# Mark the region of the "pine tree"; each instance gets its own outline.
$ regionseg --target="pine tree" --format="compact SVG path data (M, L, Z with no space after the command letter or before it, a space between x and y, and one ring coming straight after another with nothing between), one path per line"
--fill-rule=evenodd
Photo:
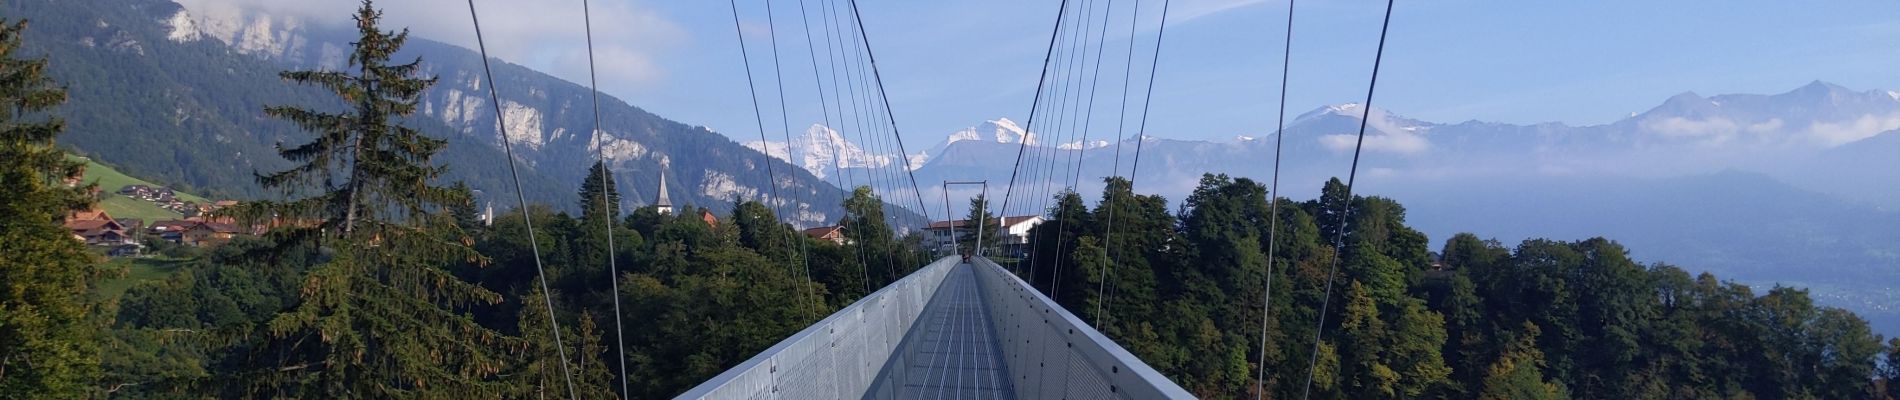
M621 197L617 189L617 184L612 171L601 162L597 161L589 169L588 175L581 184L579 192L579 204L582 214L582 220L597 221L599 217L605 216L613 221L620 211Z
M102 328L87 317L91 307L86 300L91 283L93 256L60 225L69 212L89 206L92 185L69 185L80 177L84 164L67 159L64 152L55 147L55 139L64 129L64 121L45 114L66 100L66 93L46 76L47 60L16 59L28 22L0 20L0 189L0 255L0 398L78 398L100 373L95 333Z
M1005 256L996 253L1000 238L1001 221L990 211L986 197L982 195L978 195L970 200L968 213L964 220L968 222L959 228L959 248L966 252L970 252L978 247L985 249L982 253L988 256Z
M517 362L504 374L511 383L506 398L567 398L567 381L561 377L560 355L551 336L546 304L540 289L536 287L520 296L521 308L517 321L521 336L515 342ZM566 351L577 397L585 399L614 399L610 372L602 362L605 351L593 319L584 313L578 324L563 326L563 337L568 339Z
M258 376L242 379L255 395L338 398L448 398L491 397L503 388L494 378L506 362L496 351L503 338L461 314L462 307L499 302L499 296L450 274L448 265L483 261L446 209L468 202L467 193L434 183L445 169L429 162L447 143L397 123L416 110L419 95L436 80L420 76L420 60L392 65L389 59L403 46L408 33L380 30L381 13L365 0L354 17L360 36L348 61L353 71L292 71L281 74L288 81L324 87L351 105L339 114L289 106L267 107L266 114L289 121L318 136L299 146L279 148L279 154L297 165L287 170L257 176L260 185L292 196L306 193L310 196L283 202L256 202L238 211L250 218L277 217L303 221L290 237L318 240L335 255L311 270L301 291L301 303L269 322L265 342L257 346L251 361Z

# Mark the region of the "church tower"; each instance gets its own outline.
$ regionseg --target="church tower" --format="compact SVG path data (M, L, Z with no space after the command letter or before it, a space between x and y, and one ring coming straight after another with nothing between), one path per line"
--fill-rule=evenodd
M657 212L664 215L672 215L674 210L668 194L665 173L668 163L662 161L657 200L653 203Z

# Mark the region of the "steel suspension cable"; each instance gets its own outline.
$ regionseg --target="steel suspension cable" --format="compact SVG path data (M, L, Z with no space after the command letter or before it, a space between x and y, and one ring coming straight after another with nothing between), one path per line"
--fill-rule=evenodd
M844 54L847 31L835 24L845 24L843 17L835 14L843 11L834 1L830 13L832 13L833 33L837 35L840 63L844 71L845 83L852 104L854 121L858 128L855 132L860 143L869 143L866 135L867 125L875 126L869 122L862 94L858 91L859 77L853 74L853 57ZM867 164L864 172L866 186L876 198L878 191L878 180L875 168ZM886 284L895 280L895 269L888 253L885 254ZM875 256L867 254L873 261Z
M823 118L824 129L834 133L838 132L832 126L830 102L825 92L824 80L819 70L819 64L817 59L815 42L811 34L811 24L807 6L805 0L798 0L800 8L801 23L804 29L804 35L807 41L808 56L813 67L813 76L820 107ZM848 200L855 187L846 185L845 174L842 167L843 147L834 140L836 135L826 136L826 142L831 145L833 158L830 163L839 187L844 189L846 195L840 200ZM858 251L858 258L860 265L864 263L862 248L855 245ZM867 274L863 282L865 292L869 294L868 279ZM862 236L860 232L858 243L862 243ZM845 226L844 221L840 220L840 227ZM849 236L852 232L845 232Z
M1310 394L1316 366L1320 341L1323 336L1325 323L1336 273L1341 260L1344 256L1344 244L1346 227L1350 224L1353 198L1352 193L1370 114L1380 66L1386 41L1394 0L1388 0L1385 11L1365 102L1363 106L1361 122L1358 132L1348 179L1345 188L1345 193L1340 206L1341 214L1335 234L1333 259L1329 268L1325 288L1325 293L1317 322L1307 376L1302 393L1302 399L1306 399Z
M825 36L827 56L825 66L831 77L832 105L837 109L838 125L847 125L843 101L843 90L839 89L839 70L836 60L839 52L832 20L832 13L829 0L820 0L819 5L822 23L819 28ZM855 193L857 186L854 174L843 166L848 160L843 158L845 147L832 139L845 139L841 130L831 126L827 116L827 128L835 134L827 139L834 147L834 170L838 173L840 181L849 184L843 187L846 194L844 200L848 201ZM861 285L865 294L871 293L869 272L871 264L863 248L865 236L861 229L853 228L845 235L857 234L856 243L852 246L856 251L861 273ZM810 20L805 14L804 0L799 0L801 4L801 16L807 28L807 42L811 44L810 27ZM815 79L819 79L816 65L815 48L808 46L814 65ZM824 94L822 81L819 92L822 100Z
M1046 118L1039 130L1034 123L1027 126L1022 140L1026 145L1034 133L1045 133L1030 155L1030 167L1025 182L1030 199L1018 206L1018 211L1012 213L1006 208L999 217L999 225L1011 214L1041 213L1035 208L1046 207L1045 195L1047 186L1048 144L1049 139L1046 134L1050 132L1060 132L1058 128L1066 110L1065 104L1069 77L1065 72L1069 72L1073 53L1075 28L1073 22L1066 21L1058 26L1060 35L1055 55L1055 70L1048 72L1053 78L1052 102L1045 104L1044 111L1054 113L1053 118ZM1023 261L1028 261L1032 287L1041 275L1039 259L1035 257L1034 250L1038 242L1033 234L1029 242L1031 251L1027 260L1019 259L1016 263L1019 270ZM1046 286L1051 299L1055 298L1053 286ZM1051 279L1044 281L1046 285L1054 285L1054 276L1051 272ZM1079 16L1081 7L1076 10Z
M865 48L865 53L871 65L871 70L877 86L877 91L882 101L889 126L891 130L892 140L896 143L898 152L897 157L903 161L903 168L911 183L912 189L912 196L917 202L919 207L918 211L920 215L927 220L929 213L926 205L921 196L921 190L918 184L894 116L888 96L881 78L881 73L877 66L875 55L864 26L861 14L858 10L855 0L851 0L853 15L860 31L860 36Z
M869 49L861 19L857 15L856 2L848 2L851 19L854 51L852 60L858 68L857 82L865 88L863 95L870 128L866 133L869 139L868 145L879 155L889 154L890 147L882 133L892 128L886 122L886 112L879 107L877 98L883 87L874 85L871 80L872 72L867 72L875 67L868 66L866 53ZM892 192L896 176L892 169L893 163L885 162L880 165L872 165L869 171L881 180L882 184L874 187L884 194L879 198L885 204L894 204L898 195ZM892 246L885 254L891 280L899 279L898 264L895 255L898 249ZM887 226L892 228L893 234L898 223L897 210L890 210L883 214Z
M1125 127L1128 95L1132 76L1136 34L1141 7L1141 0L1136 0L1131 11L1129 41L1126 53L1124 69L1124 78L1117 120L1117 138L1109 177L1119 176L1119 166L1125 135ZM1103 309L1106 302L1105 291L1110 276L1109 272L1115 265L1108 254L1108 249L1112 247L1111 243L1115 213L1114 207L1108 205L1107 186L1105 181L1105 195L1102 203L1098 204L1098 210L1106 208L1107 220L1103 230L1104 239L1102 245L1103 257L1111 259L1111 263L1102 269L1098 282L1096 324L1098 328L1104 326L1102 320L1105 315Z
M477 11L473 0L467 0L475 32L491 99L496 111L497 127L508 163L511 179L516 189L517 199L527 233L550 326L561 363L562 373L570 399L578 399L565 347L561 338L561 330L556 316L552 298L534 231L531 216L520 179L507 129L494 77L487 53Z
M1151 64L1143 106L1137 131L1136 148L1131 161L1131 172L1129 178L1129 193L1131 202L1139 202L1139 197L1134 191L1134 186L1139 169L1140 156L1146 140L1145 128L1147 124L1152 102L1152 97L1156 75L1158 71L1158 63L1161 51L1171 4L1171 0L1164 0L1160 23L1156 38L1156 45ZM1119 265L1122 253L1117 253L1112 259L1110 265ZM1113 293L1109 293L1109 299L1112 299Z
M764 2L766 6L768 34L772 48L773 71L778 95L782 129L782 135L785 139L788 159L795 152L794 141L791 135L789 125L789 115L786 104L785 91L776 32L775 16L770 0ZM797 242L799 253L803 256L801 264L807 287L810 314L813 319L820 318L819 306L820 300L811 276L809 244L799 229L798 217L791 217L793 230L787 233L790 239ZM809 198L803 195L804 190L795 190L792 199L795 213L798 205L810 203ZM780 219L787 218L782 213ZM761 144L769 148L770 144ZM803 167L801 164L793 167Z
M1073 118L1071 96L1076 86L1074 81L1077 51L1084 47L1080 40L1081 34L1088 26L1087 10L1093 5L1093 0L1084 0L1076 10L1076 16L1083 19L1082 27L1070 26L1059 61L1056 102L1054 106L1054 119L1044 125L1051 137L1046 136L1036 149L1038 153L1038 167L1034 169L1032 205L1021 214L1040 216L1047 213L1052 183L1050 177L1056 175L1057 147L1065 141L1064 136L1069 130L1065 129ZM1031 250L1029 260L1033 270L1042 264L1040 257L1034 257L1034 251L1039 245L1038 237L1032 235L1028 244ZM1053 299L1057 297L1060 273L1052 268L1049 272L1051 276L1048 295Z
M1085 166L1089 132L1092 127L1094 108L1104 54L1108 24L1113 11L1114 0L1108 0L1103 15L1103 23L1097 38L1096 61L1090 80L1089 98L1083 120L1082 136L1074 157L1075 168L1067 184L1069 192L1079 197L1079 178ZM1064 218L1059 224L1057 232L1058 238L1054 260L1055 269L1060 271L1064 257L1062 234L1067 232L1068 218ZM1100 318L1097 314L1095 320L1098 330ZM1081 205L1086 209L1086 202Z
M883 154L886 150L879 132L884 129L880 112L873 97L874 95L865 61L862 37L863 27L856 25L859 21L854 16L851 22L854 28L852 32L853 56L851 60L858 70L857 83L864 88L862 95L866 112L865 118L871 130L866 131L869 141L876 154ZM893 177L888 168L872 165L867 172L873 175L872 186L874 195L880 191L884 194L877 197L882 203L878 206L881 210L883 204L891 204L885 199L891 197L890 188ZM893 247L884 252L887 270L887 284L900 279L895 254L897 249ZM882 216L887 227L893 226L895 212L882 212ZM847 10L855 14L856 5L852 4L853 9Z
M596 152L602 167L600 176L602 187L602 202L606 216L603 221L606 233L612 302L614 315L616 346L616 357L619 368L620 392L623 397L628 396L628 381L626 373L624 327L622 321L620 295L618 285L617 252L613 227L619 215L617 211L618 202L610 199L609 195L610 189L616 187L609 179L609 165L605 151L606 143L606 133L602 128L599 104L599 92L591 25L591 10L589 0L583 0L583 14L586 37Z
M1278 189L1280 174L1282 149L1285 135L1284 128L1284 119L1286 111L1286 100L1290 71L1290 48L1293 36L1294 8L1295 0L1288 1L1285 41L1283 45L1283 62L1275 137L1274 163L1270 189L1268 247L1266 271L1266 282L1264 287L1260 341L1260 349L1256 377L1256 400L1264 400L1264 378L1266 365L1268 326L1271 319L1270 309L1277 247L1277 231L1280 211L1277 203L1281 195Z
M769 143L764 125L756 88L749 60L749 52L747 51L739 17L736 0L729 0L729 5L732 12L735 30L735 37L739 43L750 96L761 145ZM777 200L783 199L778 192L778 176L773 165L775 159L768 154L762 153L765 157L763 162L766 166L768 191L762 194L763 198L762 204L769 208ZM775 218L771 223L775 229L781 222Z
M1055 177L1058 182L1063 182L1065 191L1056 193L1057 196L1075 192L1075 182L1069 176L1079 176L1080 170L1076 156L1086 151L1087 131L1091 126L1092 108L1094 102L1095 82L1091 81L1089 90L1088 113L1083 112L1084 105L1080 102L1081 95L1080 82L1076 85L1077 102L1073 111L1082 117L1069 121L1070 138L1080 136L1075 149L1071 149L1064 165L1064 174ZM1055 253L1051 254L1054 279L1058 289L1062 274L1063 246L1062 233L1066 231L1068 221L1064 219L1058 226L1056 233ZM1082 48L1080 69L1088 69L1088 51L1086 34L1093 24L1093 3L1085 7L1085 15L1082 33L1085 37L1079 42ZM1097 39L1096 70L1095 78L1099 78L1100 54L1101 43L1105 36L1107 22L1105 10L1102 37ZM1077 134L1074 129L1078 119L1083 129ZM1044 201L1055 201L1057 211L1061 206L1060 201L1049 199ZM1059 151L1061 145L1069 142L1065 140L1056 146ZM1112 0L1107 5L1112 8Z
M1053 27L1048 48L1045 52L1045 57L1031 106L1031 110L1024 125L1025 129L1024 139L1019 144L1019 151L1012 172L1010 182L1005 189L1005 196L1000 209L1006 210L1010 203L1021 168L1023 157L1026 152L1028 139L1032 132L1026 128L1034 124L1037 109L1041 102L1043 93L1048 76L1050 62L1055 49L1055 45L1066 15L1066 5L1069 0L1064 0L1059 4L1058 16L1055 26ZM1035 277L1032 271L1032 283Z

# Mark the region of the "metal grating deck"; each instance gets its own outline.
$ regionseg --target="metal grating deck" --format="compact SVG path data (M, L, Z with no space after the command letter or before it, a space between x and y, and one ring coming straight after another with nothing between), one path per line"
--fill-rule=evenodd
M978 284L971 265L961 264L952 269L916 327L924 330L916 340L907 343L901 351L909 355L898 398L939 399L1016 399L1000 350L996 347L998 340L989 310L979 292Z

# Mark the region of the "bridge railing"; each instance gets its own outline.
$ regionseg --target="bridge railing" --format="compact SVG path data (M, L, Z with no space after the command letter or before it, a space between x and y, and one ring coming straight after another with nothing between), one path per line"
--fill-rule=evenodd
M978 258L972 263L1004 353L1006 366L1018 399L1193 399L1191 394L1091 327L1013 274L986 258Z
M945 257L823 319L742 363L680 395L675 399L834 399L863 397L888 360L918 319L952 267L959 263L957 257Z

